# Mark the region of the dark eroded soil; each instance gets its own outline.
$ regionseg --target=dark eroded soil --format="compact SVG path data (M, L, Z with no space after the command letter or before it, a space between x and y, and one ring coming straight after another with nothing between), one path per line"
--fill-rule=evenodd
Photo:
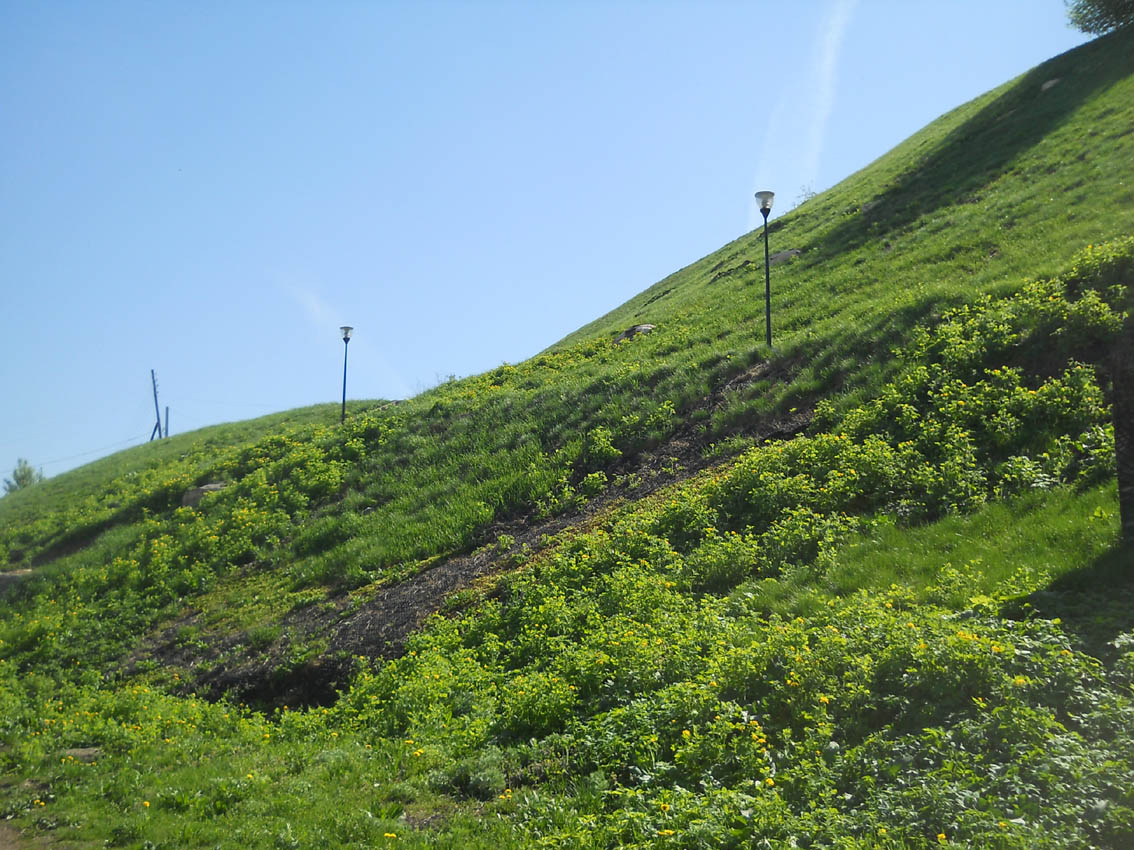
M187 673L182 689L216 699L224 695L263 707L326 704L347 684L357 658L395 658L402 654L406 640L431 616L443 610L450 595L510 570L545 546L549 538L570 527L584 526L616 502L638 498L686 478L720 460L704 458L705 441L694 425L686 424L662 445L632 457L624 457L606 472L616 484L578 510L551 518L520 516L496 523L485 530L475 551L452 555L399 582L379 587L370 598L360 603L357 594L344 594L288 613L281 622L281 634L288 636L267 648L252 649L247 635L237 634L211 640L206 636L189 648L176 639L183 627L197 625L197 615L192 613L145 639L124 665L128 673L146 658ZM742 425L737 431L758 441L789 438L802 432L811 421L811 409ZM710 413L724 403L726 394L761 379L781 380L790 376L791 366L760 364L728 381L701 404ZM288 660L291 640L309 641L313 637L327 640L327 649L316 658L297 663ZM506 534L513 541L507 546L496 545Z

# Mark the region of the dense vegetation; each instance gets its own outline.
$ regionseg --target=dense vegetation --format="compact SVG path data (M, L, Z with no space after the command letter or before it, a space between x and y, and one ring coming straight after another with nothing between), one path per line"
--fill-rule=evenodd
M1109 378L1099 367L1124 320L1134 261L1134 192L1125 177L1134 155L1134 49L1122 30L1066 55L947 115L873 165L774 223L773 239L801 253L775 270L777 350L758 346L757 243L751 234L690 266L533 359L440 386L404 403L358 406L342 427L329 406L196 433L122 454L0 499L0 553L9 570L0 622L0 810L22 826L84 845L194 847L420 846L675 847L1125 847L1134 842L1134 569L1118 541ZM367 642L362 618L390 588L413 588L463 559L491 566L450 596L411 603L443 612L396 646ZM180 504L190 486L226 481L195 508ZM614 334L639 320L657 324L654 333L615 344ZM340 692L295 690L294 681L327 675Z

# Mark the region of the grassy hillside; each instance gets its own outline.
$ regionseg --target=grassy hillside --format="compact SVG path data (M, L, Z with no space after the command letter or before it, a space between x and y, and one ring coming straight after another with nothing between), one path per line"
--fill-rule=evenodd
M327 406L197 432L125 452L0 500L0 809L26 832L46 831L75 846L914 847L1124 847L1134 843L1134 557L1118 545L1106 351L1125 316L1134 269L1134 35L1118 32L1055 59L935 122L875 163L772 223L773 250L799 252L773 269L774 350L763 346L762 245L754 232L680 271L529 361L441 385L406 402L355 405L344 426ZM181 505L189 487L222 482L194 508ZM657 329L616 344L617 333L643 321Z

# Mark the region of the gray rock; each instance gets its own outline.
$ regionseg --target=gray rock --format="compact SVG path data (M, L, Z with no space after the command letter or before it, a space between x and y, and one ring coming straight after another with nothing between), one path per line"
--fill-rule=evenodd
M224 482L211 482L204 485L187 490L183 495L181 502L181 506L196 508L204 495L222 490L228 485Z
M79 762L90 763L97 761L102 755L102 750L98 747L81 747L63 750L61 755L65 758L69 758Z
M614 340L615 343L630 339L639 334L646 334L652 332L656 326L652 324L640 324L631 327L619 334Z
M800 249L788 249L771 255L769 259L769 264L773 266L786 262L803 253Z

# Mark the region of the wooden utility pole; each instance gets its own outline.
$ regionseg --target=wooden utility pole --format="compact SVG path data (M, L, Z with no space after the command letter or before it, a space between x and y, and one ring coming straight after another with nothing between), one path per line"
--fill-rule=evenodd
M159 439L163 437L161 415L158 400L158 395L155 372L151 368L151 379L152 383L156 422L151 433L150 441L152 441L156 435Z

